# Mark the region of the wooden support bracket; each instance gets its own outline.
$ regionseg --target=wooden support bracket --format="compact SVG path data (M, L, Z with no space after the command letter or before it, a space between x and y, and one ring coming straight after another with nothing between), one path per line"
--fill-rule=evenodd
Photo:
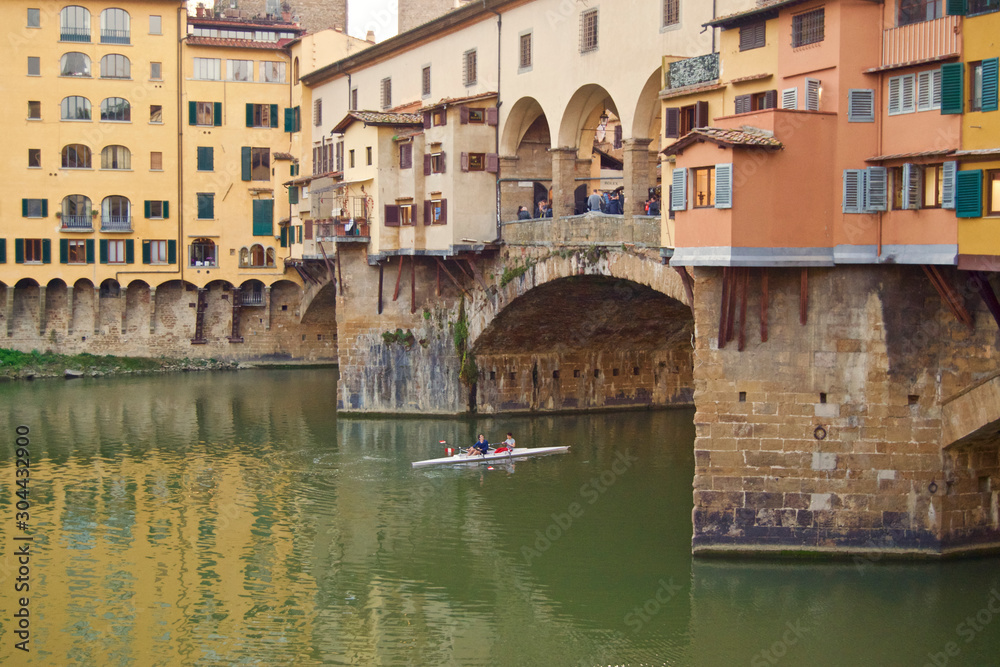
M447 267L441 259L440 257L435 257L438 265L452 281L458 289L471 298L471 294L464 288Z
M397 277L393 294L393 301L397 300L399 295L401 279L402 271L403 270L404 256L400 254L399 259Z
M922 268L949 309L958 321L965 325L970 329L974 328L974 322L972 317L965 307L960 297L944 277L936 266L930 265L923 265Z
M1000 303L986 275L979 271L971 271L970 278L975 288L979 291L981 297L993 316L999 328L1000 326Z
M383 283L384 265L379 264L378 294L377 309L377 314L381 315L383 311Z
M767 342L768 338L768 308L769 304L768 279L768 270L766 267L761 269L761 311L760 315L761 325L761 342Z
M689 307L694 308L693 281L692 277L687 271L686 267L673 267L674 269L680 276L684 287Z
M804 267L801 269L800 284L800 325L806 325L807 321L808 305L808 268Z
M739 298L740 302L739 307L739 326L737 339L738 341L738 351L743 351L745 347L745 335L747 311L747 297L749 274L749 268L739 268L740 275L739 286Z

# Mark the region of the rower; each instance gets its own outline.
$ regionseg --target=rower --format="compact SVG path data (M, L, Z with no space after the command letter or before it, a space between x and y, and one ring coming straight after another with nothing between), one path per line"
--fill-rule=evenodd
M507 438L500 445L495 451L495 453L502 453L506 452L508 453L512 452L516 445L515 440L511 432L507 432Z
M473 444L473 446L468 449L466 453L469 457L476 454L485 456L489 449L489 444L484 435L483 434L479 434L477 442Z

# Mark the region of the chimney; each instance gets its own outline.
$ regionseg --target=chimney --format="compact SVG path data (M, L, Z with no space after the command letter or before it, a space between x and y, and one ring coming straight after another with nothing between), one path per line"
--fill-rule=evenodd
M373 44L375 43L375 34L373 30L368 30L366 36L366 41Z
M287 11L283 11L281 15L282 16L282 20L286 23L290 23L291 21L291 12Z
M205 7L203 3L199 3L196 8L196 17L201 18L205 18Z

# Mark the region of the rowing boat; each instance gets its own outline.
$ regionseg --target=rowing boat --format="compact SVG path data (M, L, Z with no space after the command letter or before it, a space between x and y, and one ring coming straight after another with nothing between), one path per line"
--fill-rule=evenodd
M521 459L534 456L565 453L569 450L570 446L555 446L553 447L525 448L516 448L512 451L497 453L493 452L483 455L478 454L468 455L463 452L456 453L455 455L434 459L412 462L411 467L420 467L438 465L473 463Z

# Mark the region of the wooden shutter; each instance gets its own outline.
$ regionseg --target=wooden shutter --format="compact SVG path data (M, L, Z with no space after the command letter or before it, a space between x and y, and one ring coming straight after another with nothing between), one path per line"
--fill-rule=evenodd
M977 218L982 216L982 182L983 170L969 170L967 171L958 171L956 177L956 217L961 218Z
M298 188L297 186L290 186L288 189L288 195L289 203L293 205L299 203Z
M59 241L59 263L64 264L68 264L68 249L69 239L61 238Z
M440 202L441 214L437 224L447 224L447 200L443 198Z
M912 113L916 111L916 84L915 75L910 74L899 77L900 81L900 113Z
M143 240L141 250L141 258L142 264L146 265L151 263L151 257L150 240Z
M41 208L42 210L41 214L43 218L48 217L48 199L41 199Z
M856 169L846 169L843 173L843 213L862 213L862 193L861 189L864 171Z
M695 104L694 123L694 128L701 128L710 126L709 111L709 105L707 101L699 101Z
M254 104L248 103L246 105L246 127L250 128L254 127Z
M197 125L197 101L189 101L189 125Z
M902 205L903 209L914 210L920 208L921 196L921 191L922 169L919 165L911 163L904 163L902 173L903 173L902 194Z
M680 108L672 107L664 109L665 121L665 138L679 138L680 120Z
M424 200L424 222L425 226L432 224L433 219L432 206L432 202L429 200Z
M95 254L94 239L88 239L85 241L86 255L86 262L89 264L93 264L95 261Z
M177 262L177 240L168 240L167 244L168 256L168 263L173 264Z
M751 95L747 94L743 95L739 95L735 97L735 114L740 114L749 112L751 109Z
M934 73L940 70L934 70L932 71L926 71L917 73L917 93L916 97L917 101L916 106L917 111L926 111L935 108L933 104Z
M486 163L485 168L488 173L492 173L494 174L499 173L499 159L498 154L494 153L488 153L486 156Z
M430 154L424 154L424 175L427 176L431 174L432 159Z
M798 108L797 95L798 89L797 88L790 88L782 90L781 99L781 108L784 109L794 110Z
M441 152L439 155L440 171L437 173L442 173L442 174L446 172L446 156L445 152Z
M51 263L51 239L42 239L42 263L46 264Z
M16 238L14 243L15 249L15 263L20 264L24 262L24 239ZM9 313L8 317L12 315Z
M134 239L125 239L125 263L130 264L134 263Z
M271 104L270 107L269 119L271 128L278 128L278 104Z
M241 147L241 181L250 181L252 173L251 147L243 146L245 147Z
M886 211L888 207L888 175L886 167L877 166L866 169L865 187L866 185L865 208L866 212Z
M280 229L280 247L284 248L288 248L288 234L289 230L288 226L283 225Z
M777 90L769 90L764 92L764 100L763 109L776 109L778 96L777 95Z
M498 109L495 107L488 107L485 112L486 120L486 124L489 126L498 126Z
M687 170L683 168L676 168L672 171L671 178L670 206L672 211L682 211L687 209Z
M875 122L874 109L874 90L870 89L849 89L848 108L848 122Z
M219 102L215 102L213 105L213 125L217 127L222 126L222 104Z
M28 199L24 198L22 198L22 217L27 217L28 215Z
M431 128L431 120L432 116L430 111L424 111L423 114L423 126L425 130Z
M804 82L805 96L805 110L816 111L820 111L820 93L821 81L813 78L806 78Z
M981 111L998 111L998 67L1000 61L996 58L982 60L982 92Z
M964 16L967 12L967 0L947 0L946 7L946 14L954 16L955 15Z
M942 209L956 209L956 186L957 162L953 161L943 163L942 188Z
M214 151L213 147L197 147L197 171L214 171Z
M162 215L163 219L169 219L169 201L165 200L162 203Z
M901 103L901 77L891 77L888 82L888 114L893 115L901 113L902 104Z
M284 132L289 133L294 132L294 110L291 108L284 108Z
M460 109L460 123L464 125L469 123L470 113L470 109L466 106L461 106Z
M946 63L941 66L941 114L962 114L964 105L964 63Z
M151 204L150 200L144 200L144 218L149 219L151 215Z
M7 259L6 254L6 238L0 238L0 264L5 264Z
M312 220L305 220L302 227L305 240L313 240L314 225Z
M465 152L461 152L460 161L461 171L465 172L469 172L469 153Z
M252 201L253 228L252 232L254 236L273 236L273 199L258 199Z
M732 208L732 163L716 164L715 166L714 177L715 181L714 185L715 197L715 208L720 209L728 209Z
M99 239L99 256L101 264L108 264L108 239Z
M386 204L384 207L384 223L386 227L400 227L399 216L399 206Z

